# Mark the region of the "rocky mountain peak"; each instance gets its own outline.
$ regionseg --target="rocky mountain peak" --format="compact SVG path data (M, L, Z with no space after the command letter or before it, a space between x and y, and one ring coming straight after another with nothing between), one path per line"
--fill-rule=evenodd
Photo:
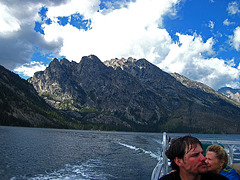
M52 105L57 108L65 110L70 110L75 113L77 119L82 122L101 123L105 124L110 122L110 119L114 120L114 125L118 124L136 131L142 130L147 131L159 131L166 130L169 132L198 132L201 127L204 132L240 132L240 124L236 119L240 120L240 108L230 101L228 101L220 96L213 90L203 90L203 88L208 89L207 86L201 85L182 76L178 75L172 76L149 62L145 59L136 59L132 58L124 59L112 59L103 63L98 57L94 55L84 56L79 63L71 62L67 60L61 60L60 63L55 59L43 73L39 73L29 80L34 86L37 91ZM207 123L209 127L203 128Z
M93 73L97 71L101 71L106 69L106 67L98 57L94 55L89 55L91 56L86 56L82 57L82 58L78 65L78 71L85 72Z
M59 60L56 58L55 58L50 62L49 67L53 67L58 66L60 65Z
M64 58L60 60L60 64L63 65L69 65L70 63L70 61L65 58ZM56 58L55 57L55 59L56 59Z
M114 69L121 68L122 70L130 65L131 65L135 62L138 61L138 60L131 57L130 57L127 59L123 58L119 59L117 58L105 61L104 63L106 66L110 66L114 68Z
M179 74L168 74L149 62L145 59L136 59L132 58L124 59L114 59L102 63L97 56L92 55L83 57L79 63L71 62L66 59L57 60L55 58L44 71L36 72L32 78L27 81L22 79L17 75L8 71L0 66L0 124L5 125L23 125L39 127L57 127L87 129L145 131L153 131L157 132L164 131L170 132L205 133L240 133L240 104L215 91L204 84L193 81ZM231 92L237 95L240 93L227 88L227 92ZM37 95L37 91L42 98Z
M53 77L55 75L53 74L58 74L57 76L59 77L63 75L61 75L62 73L62 66L56 57L55 59L54 57L53 61L51 61L49 65L46 69L46 73L47 72L49 77Z
M97 65L102 65L103 63L102 62L97 56L93 55L88 55L90 56L83 56L79 64L87 64L96 66Z

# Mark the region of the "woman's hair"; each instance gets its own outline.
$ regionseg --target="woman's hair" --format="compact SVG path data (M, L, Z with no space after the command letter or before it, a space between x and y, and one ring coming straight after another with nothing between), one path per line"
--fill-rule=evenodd
M207 146L209 147L206 149L206 154L208 151L215 152L216 156L220 162L221 161L223 160L224 162L223 168L225 168L227 166L228 162L228 155L222 146L214 144L214 145Z

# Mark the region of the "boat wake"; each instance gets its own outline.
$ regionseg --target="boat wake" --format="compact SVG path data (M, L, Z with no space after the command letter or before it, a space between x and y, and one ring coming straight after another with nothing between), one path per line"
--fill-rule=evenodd
M150 155L150 157L151 157L159 161L161 158L160 159L160 154L154 153L150 151L144 150L146 149L141 148L126 144L119 142L119 144L130 149L134 150L135 151L142 152L142 153Z
M84 180L89 179L96 180L101 179L105 180L113 178L113 176L109 174L104 173L99 170L99 166L100 168L102 166L102 162L99 160L98 160L91 159L86 162L73 165L69 164L66 164L64 168L57 170L49 172L47 172L43 174L39 174L31 176L27 175L29 176L12 177L11 180L18 180L23 179L34 180L38 180L42 179L46 180L50 179L54 179L58 180L63 179L80 180Z

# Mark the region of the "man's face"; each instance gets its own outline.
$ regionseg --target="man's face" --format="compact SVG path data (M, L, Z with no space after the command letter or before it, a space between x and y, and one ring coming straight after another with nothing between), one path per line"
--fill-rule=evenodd
M185 152L185 154L182 160L182 162L180 168L181 169L187 173L194 174L201 174L206 172L207 170L206 164L205 161L206 158L203 155L203 151L200 145L198 143L195 148L194 145L191 149L190 151L188 147L186 147Z

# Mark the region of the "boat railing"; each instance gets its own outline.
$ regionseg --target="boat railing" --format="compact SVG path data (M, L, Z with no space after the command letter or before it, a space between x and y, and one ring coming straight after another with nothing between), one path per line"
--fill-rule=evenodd
M168 148L170 140L170 137L168 137L166 132L163 133L162 148L160 160L155 167L152 173L151 180L157 180L164 175L168 173L169 166L168 163L168 159L165 153Z

